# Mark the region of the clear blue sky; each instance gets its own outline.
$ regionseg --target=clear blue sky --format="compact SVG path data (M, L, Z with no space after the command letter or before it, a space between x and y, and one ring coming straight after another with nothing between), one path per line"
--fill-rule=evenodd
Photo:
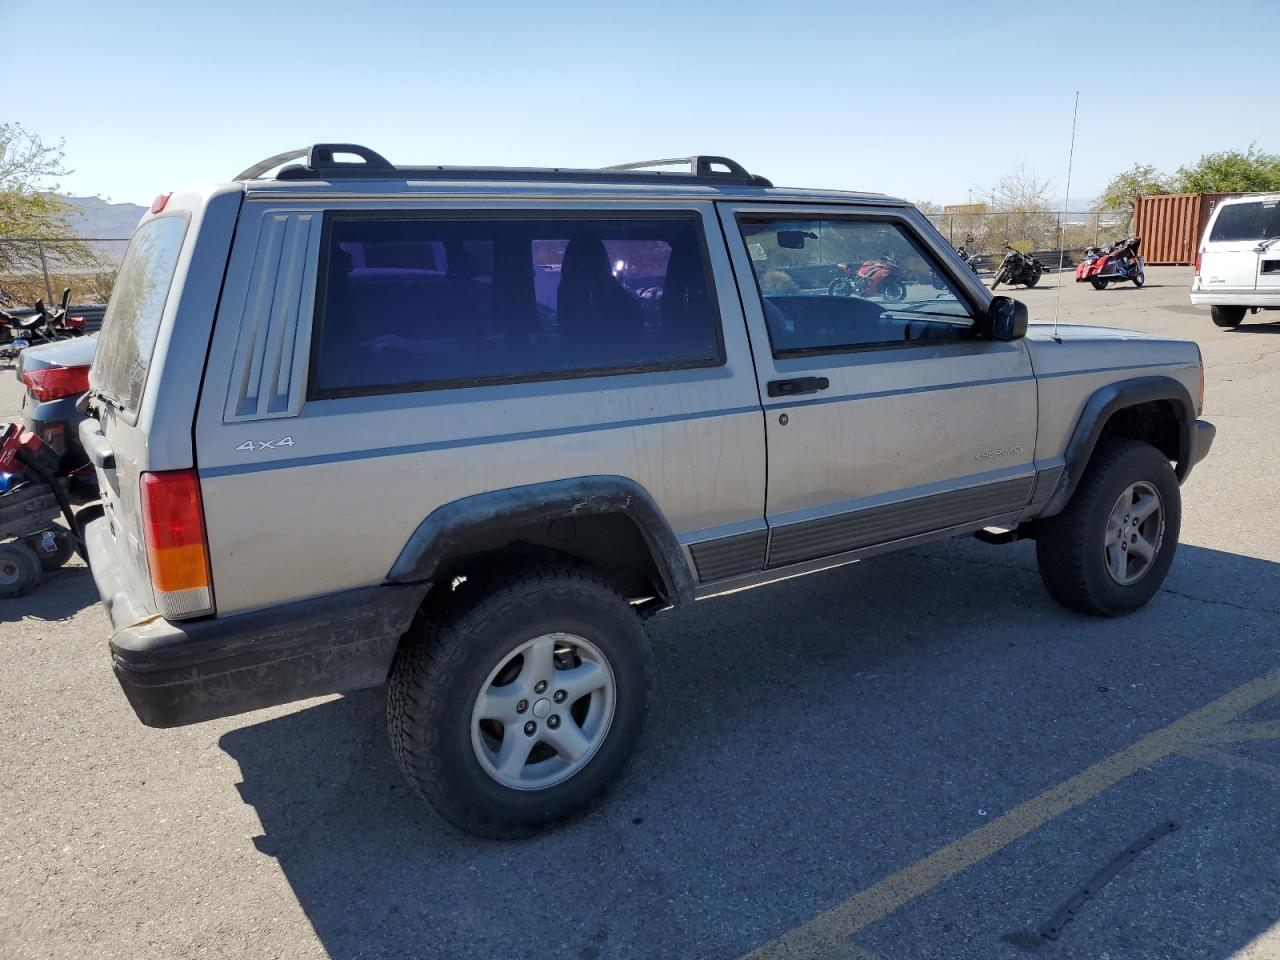
M49 139L65 138L69 167L63 190L142 203L178 185L225 180L264 156L314 141L361 141L396 162L588 166L696 152L728 154L780 184L873 190L940 202L962 202L1019 163L1053 183L1055 199L1065 191L1073 90L1082 90L1072 198L1094 197L1112 174L1140 160L1171 169L1210 150L1248 146L1280 151L1280 117L1274 86L1280 35L1280 1L1254 0L1142 3L951 2L721 3L704 0L614 2L465 0L449 3L311 2L0 0L0 41L10 56L0 84L0 120L14 120Z

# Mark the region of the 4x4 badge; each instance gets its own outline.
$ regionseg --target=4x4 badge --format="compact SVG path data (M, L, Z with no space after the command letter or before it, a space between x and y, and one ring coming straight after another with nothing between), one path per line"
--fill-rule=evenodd
M236 451L244 451L253 452L284 447L293 447L294 441L290 435L279 439L266 441L248 440L242 443L235 448Z

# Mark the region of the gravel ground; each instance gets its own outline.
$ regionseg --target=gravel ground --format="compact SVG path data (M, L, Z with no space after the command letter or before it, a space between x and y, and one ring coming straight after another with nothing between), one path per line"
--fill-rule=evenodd
M1207 417L1219 426L1215 449L1186 485L1183 542L1165 589L1137 615L1107 622L1072 615L1052 604L1039 585L1030 544L995 547L967 541L935 545L709 602L651 623L661 684L647 732L627 775L600 809L579 823L523 843L480 842L447 829L413 798L392 766L377 691L327 698L169 731L138 724L112 677L105 648L108 626L84 567L69 566L27 597L0 605L0 957L19 958L424 957L739 957L796 929L854 935L820 951L793 939L778 949L792 956L1002 958L1280 957L1280 823L1274 815L1280 772L1280 652L1280 527L1278 402L1280 325L1255 322L1225 333L1187 303L1188 269L1153 268L1145 290L1062 287L1061 318L1196 338L1207 361ZM1169 820L1177 823L1085 904L1055 942L1034 935L1087 879L1133 842ZM1052 286L1019 293L1038 320L1051 316L1058 295ZM0 421L20 404L16 382L0 372ZM1175 720L1227 694L1212 720ZM1124 752L1151 734L1164 752Z

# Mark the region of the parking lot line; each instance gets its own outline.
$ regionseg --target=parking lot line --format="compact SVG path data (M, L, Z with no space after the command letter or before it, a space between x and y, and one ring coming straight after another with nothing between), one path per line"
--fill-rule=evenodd
M929 890L983 860L1065 812L1088 801L1140 769L1200 743L1226 739L1225 724L1280 692L1280 668L1235 688L1219 698L1187 714L1003 814L990 823L954 841L836 905L748 954L746 960L790 960L848 956L850 938L862 929L886 917Z

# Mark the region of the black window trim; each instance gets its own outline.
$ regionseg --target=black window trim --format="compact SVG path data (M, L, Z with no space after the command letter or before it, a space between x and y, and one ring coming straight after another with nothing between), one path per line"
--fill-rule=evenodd
M727 365L722 316L703 213L697 208L673 208L669 210L612 208L604 211L583 208L563 209L541 206L534 209L430 209L328 210L323 213L312 322L306 402L517 384L591 379L696 369L713 369ZM715 354L707 359L623 367L577 369L547 373L432 380L321 389L316 380L324 331L327 280L333 226L337 221L438 220L450 221L491 220L563 221L568 220L676 220L692 222L699 239L715 334Z
M765 315L764 326L774 360L796 359L820 356L907 349L970 342L978 339L978 319L984 308L975 302L944 257L940 257L933 248L920 234L907 216L882 210L866 211L815 212L811 210L772 213L753 209L735 211L735 225L749 262L757 297L763 314L765 295L760 287L760 279L750 255L747 237L742 228L744 222L796 222L804 220L849 221L865 221L890 223L900 228L911 244L950 281L953 291L970 311L971 325L966 335L940 340L927 338L866 344L831 345L778 349L773 340L773 331Z

